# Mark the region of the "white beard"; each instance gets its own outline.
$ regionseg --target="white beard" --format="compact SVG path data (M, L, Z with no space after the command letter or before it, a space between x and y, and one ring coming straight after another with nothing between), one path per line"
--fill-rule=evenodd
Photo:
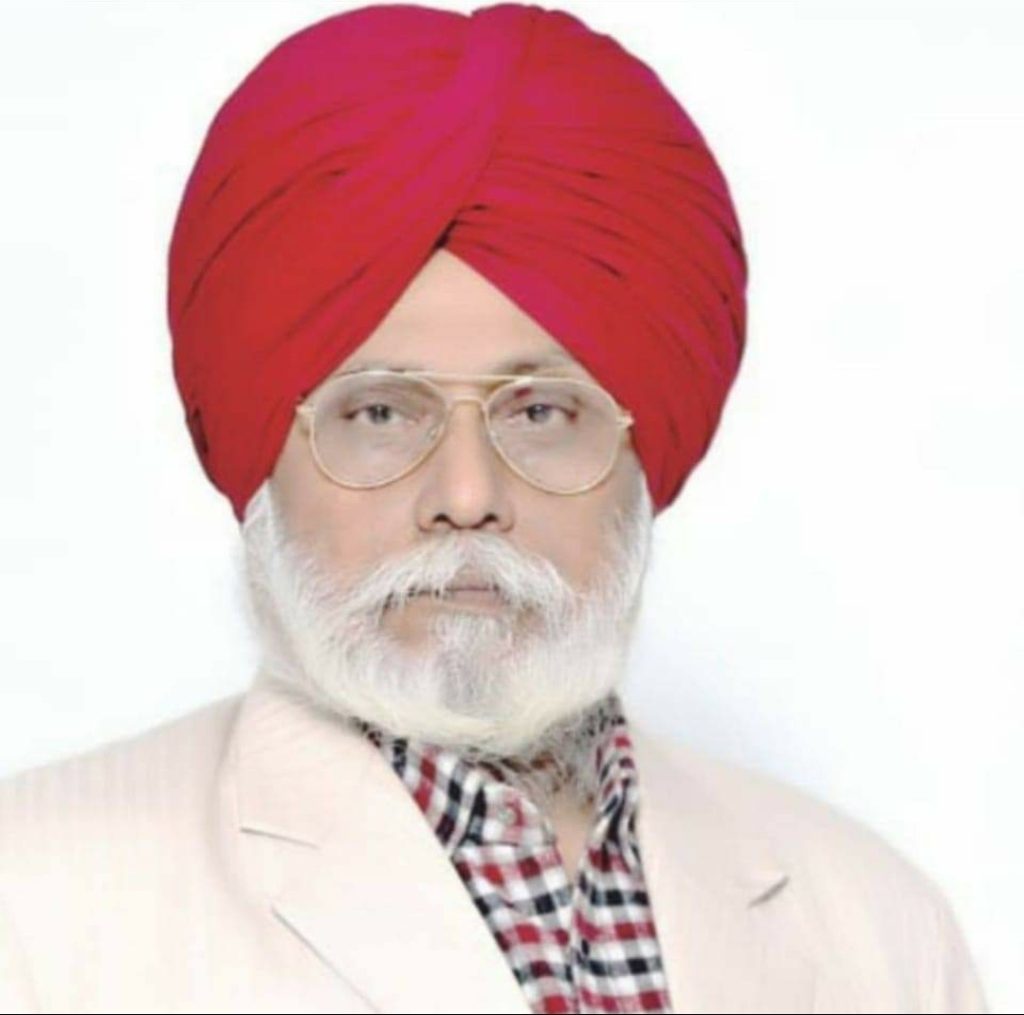
M593 797L596 787L591 754L602 714L623 681L649 555L653 512L643 473L638 469L634 495L627 509L607 520L599 578L584 591L574 589L548 559L520 551L499 535L475 532L433 537L403 555L383 560L359 574L326 570L314 547L301 545L286 530L267 480L250 500L242 527L245 577L252 623L263 653L261 673L274 684L331 713L378 727L389 734L444 745L503 769L507 778L542 800L565 784L582 801ZM424 646L411 649L381 626L383 612L403 610L414 587L438 592L466 572L496 585L506 606L492 613L435 607Z

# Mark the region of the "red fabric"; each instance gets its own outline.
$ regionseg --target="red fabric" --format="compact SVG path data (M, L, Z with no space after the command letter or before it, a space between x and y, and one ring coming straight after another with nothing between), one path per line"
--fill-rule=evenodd
M671 503L711 442L744 348L747 265L727 184L697 127L648 66L571 14L538 6L502 3L465 14L406 3L352 9L303 28L273 48L225 101L210 126L181 200L168 253L168 310L175 377L196 451L211 482L231 500L236 519L273 467L292 422L294 405L366 340L439 244L445 246L504 292L566 347L635 417L634 442L657 511Z

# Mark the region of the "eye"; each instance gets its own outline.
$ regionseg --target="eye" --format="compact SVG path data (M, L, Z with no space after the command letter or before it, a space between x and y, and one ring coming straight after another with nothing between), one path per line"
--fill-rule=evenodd
M378 390L356 393L351 397L341 399L335 407L333 415L339 422L379 430L390 429L400 425L419 425L434 417L435 413L432 402L427 401L415 392L387 391Z
M542 424L549 421L555 413L561 413L570 420L574 417L568 409L548 403L535 402L517 410L512 414L512 418L525 415L530 422ZM542 410L539 415L533 410Z
M566 384L554 381L545 380L540 382L526 383L511 387L499 398L495 408L495 417L500 424L521 430L538 431L548 431L576 423L582 406L576 390Z
M357 419L360 413L368 410L371 423L372 422L382 421L386 422L392 418L395 411L394 407L386 403L380 402L376 402L354 409L343 414L342 418L347 422ZM380 413L375 413L375 410L384 410ZM387 418L382 420L382 416Z

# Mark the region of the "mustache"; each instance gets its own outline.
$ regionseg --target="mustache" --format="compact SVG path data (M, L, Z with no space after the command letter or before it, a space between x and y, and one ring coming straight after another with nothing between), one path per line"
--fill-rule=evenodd
M349 610L377 613L401 607L420 595L447 598L455 588L468 586L493 588L504 604L521 609L563 609L577 598L576 589L547 557L516 548L503 537L488 533L457 533L428 541L410 550L377 561L350 582L345 597Z
M402 606L413 599L427 597L437 600L449 600L455 592L462 589L469 589L494 592L503 603L508 601L507 595L502 592L501 586L491 583L481 583L477 581L466 584L460 578L460 583L456 585L445 586L441 588L425 587L420 587L400 597L394 593L390 593L385 599L385 608L389 609Z

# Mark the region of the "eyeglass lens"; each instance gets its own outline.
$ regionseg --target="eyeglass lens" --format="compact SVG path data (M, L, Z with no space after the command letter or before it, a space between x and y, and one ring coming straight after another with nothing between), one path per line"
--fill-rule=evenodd
M320 393L313 422L314 450L323 468L339 482L359 486L379 485L403 473L430 448L444 423L445 400L436 388L415 377L354 375L337 378ZM598 388L559 378L539 378L503 386L490 405L488 425L501 452L529 481L552 492L571 492L588 486L603 475L615 453L620 431L614 402Z

